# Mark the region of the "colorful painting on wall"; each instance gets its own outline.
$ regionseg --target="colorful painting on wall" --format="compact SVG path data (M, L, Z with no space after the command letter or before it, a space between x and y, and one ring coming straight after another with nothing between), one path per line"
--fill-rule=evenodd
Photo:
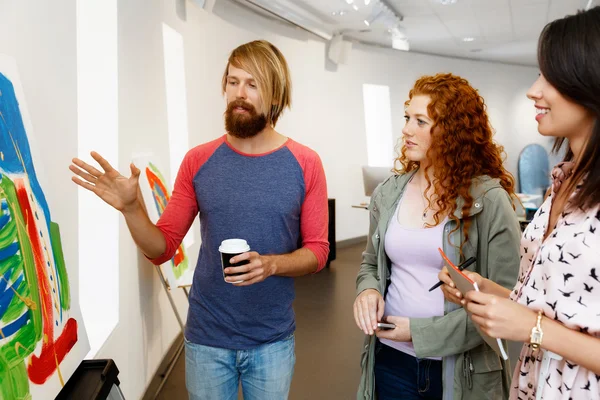
M49 206L36 173L39 164L34 164L31 127L15 62L10 57L0 56L0 399L54 399L90 349L79 309L78 299L74 297L72 288L78 283L70 279L69 272L71 268L65 264L59 226L52 220Z
M151 157L144 156L136 158L135 164L141 170L140 181L140 186L149 217L153 223L156 223L164 211L170 198L171 194L167 182L162 174L155 164L149 161ZM190 268L190 263L185 251L183 242L177 249L172 259L168 262L162 265L163 274L165 275L170 288L174 288L191 285L193 274L193 268Z

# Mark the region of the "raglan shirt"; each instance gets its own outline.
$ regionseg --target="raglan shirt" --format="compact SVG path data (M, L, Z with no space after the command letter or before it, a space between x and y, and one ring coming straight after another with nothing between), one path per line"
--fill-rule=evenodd
M160 257L150 260L158 266L170 259L197 216L199 216L202 242L191 288L185 336L190 342L208 346L239 350L244 350L285 338L295 331L295 320L292 305L295 296L293 277L272 276L261 282L245 287L238 287L224 281L218 248L223 240L234 238L245 239L252 250L262 255L291 253L301 247L311 250L318 260L317 272L325 266L329 252L327 191L324 171L318 155L309 148L289 139L279 148L265 154L246 154L233 149L224 135L218 139L195 147L186 154L177 176L171 198L157 225L165 237L167 249Z

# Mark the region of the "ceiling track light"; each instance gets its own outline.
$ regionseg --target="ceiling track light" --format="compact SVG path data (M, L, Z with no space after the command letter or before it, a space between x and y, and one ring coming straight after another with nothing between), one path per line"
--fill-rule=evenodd
M378 8L383 10L391 16L398 20L399 21L403 21L404 17L400 12L391 5L389 4L388 0L375 0L374 8Z

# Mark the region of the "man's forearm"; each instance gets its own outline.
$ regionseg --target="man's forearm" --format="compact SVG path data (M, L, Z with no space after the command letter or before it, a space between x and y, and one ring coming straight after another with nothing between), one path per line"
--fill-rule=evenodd
M166 248L166 244L165 239L161 231L150 220L141 204L138 201L135 206L123 211L126 222L132 236L136 244L145 255L150 258L157 258L165 252Z
M317 270L318 264L317 258L313 252L305 248L301 248L289 254L281 255L272 255L264 256L273 267L274 275L290 277L297 277L313 273Z

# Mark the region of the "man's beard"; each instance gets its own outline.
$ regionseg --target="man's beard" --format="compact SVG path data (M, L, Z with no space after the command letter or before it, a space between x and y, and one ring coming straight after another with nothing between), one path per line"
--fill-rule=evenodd
M225 114L225 126L228 133L235 137L242 139L254 137L266 127L267 123L266 115L261 114L259 115L253 105L242 100L235 100L228 104ZM247 111L244 113L240 113L233 110L238 107L242 108Z

